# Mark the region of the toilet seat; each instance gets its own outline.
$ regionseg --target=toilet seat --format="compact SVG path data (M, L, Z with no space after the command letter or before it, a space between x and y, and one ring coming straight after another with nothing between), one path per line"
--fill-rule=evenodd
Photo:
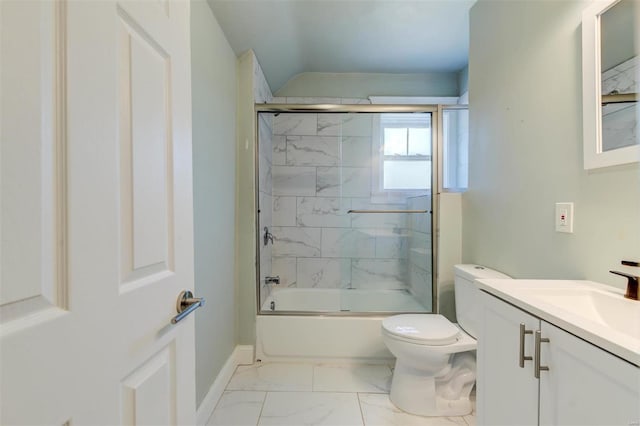
M384 333L395 339L410 343L431 346L441 346L450 345L458 341L461 336L461 330L442 315L438 314L403 314L386 318L382 322L382 328Z

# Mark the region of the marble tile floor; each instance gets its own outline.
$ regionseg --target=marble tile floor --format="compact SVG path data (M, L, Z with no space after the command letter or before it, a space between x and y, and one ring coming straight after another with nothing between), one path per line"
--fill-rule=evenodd
M314 425L343 426L475 426L475 410L470 415L458 417L424 417L407 414L396 408L389 400L388 394L393 370L387 365L317 363L276 363L264 362L248 366L239 366L234 373L206 426L286 425L291 426Z

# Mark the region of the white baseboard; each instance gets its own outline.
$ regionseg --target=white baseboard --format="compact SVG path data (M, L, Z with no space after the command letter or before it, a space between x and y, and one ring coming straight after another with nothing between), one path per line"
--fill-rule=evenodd
M237 365L250 365L254 363L255 356L254 349L254 345L237 345L234 351L236 358Z
M254 347L251 345L237 345L234 350L225 363L211 386L204 399L198 408L196 414L196 425L201 426L205 425L213 412L216 406L235 370L238 365L244 365L253 364L254 360Z

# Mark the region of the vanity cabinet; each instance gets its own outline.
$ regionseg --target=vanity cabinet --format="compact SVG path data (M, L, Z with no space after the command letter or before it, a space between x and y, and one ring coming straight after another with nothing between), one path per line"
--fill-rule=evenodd
M640 368L605 351L563 330L489 294L482 292L483 316L478 340L477 369L477 419L479 425L630 425L640 423ZM535 353L536 332L540 332L539 357ZM541 367L539 378L535 378L535 367L538 362Z

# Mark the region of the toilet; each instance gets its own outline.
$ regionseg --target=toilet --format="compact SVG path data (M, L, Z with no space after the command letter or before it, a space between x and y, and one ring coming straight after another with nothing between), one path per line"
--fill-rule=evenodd
M506 275L482 266L466 264L454 266L455 277L454 281L455 297L458 324L454 324L440 314L405 314L388 317L382 321L382 332L383 340L389 350L396 358L391 387L390 398L393 404L405 412L423 416L459 416L471 413L472 407L469 397L476 380L476 364L477 332L481 315L479 291L473 280L477 279L490 278L511 278Z

